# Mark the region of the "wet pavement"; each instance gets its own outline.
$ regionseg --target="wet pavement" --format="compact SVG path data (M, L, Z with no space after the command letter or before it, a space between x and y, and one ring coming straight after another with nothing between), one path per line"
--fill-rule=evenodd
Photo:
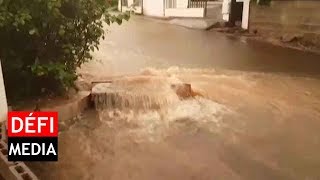
M320 75L320 55L313 54L279 47L264 43L248 41L245 37L228 37L223 34L216 32L194 30L168 24L158 20L150 20L149 18L138 16L120 26L116 25L111 26L105 40L101 42L100 51L95 53L96 63L92 62L82 68L82 74L91 74L97 77L121 74L130 74L135 73L146 67L150 67L167 68L173 66L200 68L219 68L223 69L256 72L287 73L295 75L303 75L307 74L316 75Z
M172 78L191 84L195 92L201 96L176 102L159 110L151 110L147 108L143 111L119 110L108 108L98 112L91 110L78 119L69 123L59 135L59 163L30 163L30 166L41 179L105 179L116 180L123 179L146 180L153 179L254 180L315 180L320 179L320 156L318 152L320 148L320 69L320 56L255 42L249 42L241 38L230 38L218 33L191 30L140 17L136 17L121 27L113 26L106 40L101 42L100 51L95 53L95 57L102 61L90 62L80 71L87 80L100 79L114 75L141 74L154 85L153 90L158 85L154 78L161 79ZM139 87L142 81L131 81L134 76L130 76L130 88L133 82ZM169 87L170 82L162 81L160 85ZM168 90L168 97L172 95Z

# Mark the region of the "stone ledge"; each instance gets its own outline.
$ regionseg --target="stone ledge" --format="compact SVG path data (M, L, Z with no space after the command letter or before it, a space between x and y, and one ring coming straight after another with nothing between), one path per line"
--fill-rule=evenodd
M88 91L80 91L74 99L69 102L68 102L65 104L57 105L52 107L48 107L40 108L42 112L43 111L57 111L59 115L59 121L64 121L70 119L71 119L77 116L83 111L89 107L90 99L90 92Z

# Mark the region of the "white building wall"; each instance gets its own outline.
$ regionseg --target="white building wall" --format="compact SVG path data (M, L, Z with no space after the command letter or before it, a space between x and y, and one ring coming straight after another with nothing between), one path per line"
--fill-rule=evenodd
M248 29L249 21L249 16L250 4L250 0L237 0L237 2L243 2L243 8L242 19L242 23L241 27L244 29Z
M143 0L143 14L148 16L152 16L163 17L164 15L164 0Z
M0 62L0 122L2 122L6 120L7 118L7 111L8 111L7 107L7 103L5 91L3 76L2 72L1 61Z
M143 8L143 12L140 8L142 7L136 7L136 11L148 16L165 17L204 17L204 8L188 8L188 0L142 0L143 4L142 6ZM122 11L130 10L130 9L126 7L122 7ZM128 4L129 6L132 4L133 0L128 0ZM120 6L117 8L121 9ZM119 0L120 3L121 0Z
M177 0L177 8L187 8L188 6L188 0Z
M166 17L196 17L200 18L204 17L204 8L173 8L169 9L166 9L165 14Z
M127 0L128 4L128 7L131 7L133 5L134 1L132 0Z
M223 0L222 9L223 20L228 21L229 21L229 17L231 6L231 0Z
M118 0L118 11L121 11L121 0Z

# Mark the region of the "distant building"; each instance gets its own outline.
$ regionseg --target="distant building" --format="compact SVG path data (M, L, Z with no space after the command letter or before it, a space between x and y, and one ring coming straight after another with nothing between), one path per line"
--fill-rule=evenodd
M150 16L161 17L205 17L207 2L207 0L119 0L119 4L118 9L121 11L125 11L131 9L131 7L135 7L134 11L139 14L142 14Z

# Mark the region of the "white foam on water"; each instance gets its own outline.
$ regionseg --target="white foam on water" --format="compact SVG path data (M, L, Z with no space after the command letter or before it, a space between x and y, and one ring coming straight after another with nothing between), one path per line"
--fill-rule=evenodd
M201 77L206 78L206 82L222 82L228 84L232 83L241 86L253 86L257 83L251 78L250 78L252 74L245 73L232 71L226 71L223 73L219 73L216 69L212 68L186 68L175 66L171 66L171 67L164 69L149 68L145 68L140 72L143 74L153 75L158 76L164 76L179 79L178 77L187 77L192 78Z
M174 77L177 75L188 74L198 74L196 75L203 74L211 74L216 73L216 70L212 68L185 68L176 66L172 66L170 67L165 69L161 69L149 67L145 68L140 71L140 74L145 75L161 76Z
M168 119L171 121L175 121L177 119L190 118L196 121L203 122L216 122L218 123L220 119L219 114L220 116L220 112L226 112L226 107L213 101L199 97L198 98L194 98L181 101L176 104L173 104L168 107L167 110Z
M138 111L128 110L110 109L106 109L100 112L101 121L107 123L110 127L118 129L127 129L130 135L139 138L136 140L141 141L147 140L154 141L159 140L166 136L167 131L176 123L181 123L181 119L183 123L192 122L200 126L210 125L210 130L214 131L214 128L217 128L222 120L224 114L230 112L226 107L213 101L198 97L186 100L181 100L177 102L157 110L144 110Z
M181 69L177 67L173 67L164 71L151 68L145 69L137 76L129 76L120 78L107 85L96 86L93 91L102 93L99 97L106 102L100 102L96 105L100 106L104 104L100 110L100 120L105 123L110 127L119 130L119 133L124 133L128 136L133 137L138 141L148 140L153 141L159 140L166 136L171 127L178 123L187 124L191 122L197 126L207 126L209 130L214 130L219 127L224 114L230 112L226 107L211 100L200 97L193 97L181 100L176 93L171 87L172 84L183 83L174 75L180 71L188 73L197 71L190 69Z

